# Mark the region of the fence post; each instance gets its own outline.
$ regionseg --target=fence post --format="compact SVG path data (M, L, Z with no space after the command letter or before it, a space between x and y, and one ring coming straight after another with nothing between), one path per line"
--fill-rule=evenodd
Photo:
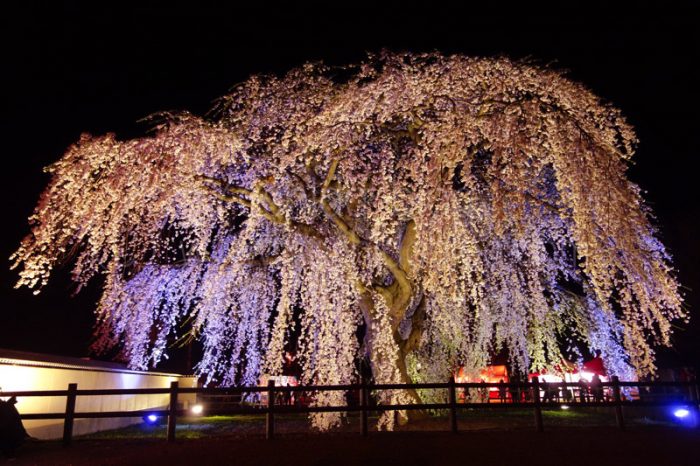
M63 446L66 447L71 445L74 422L74 417L77 393L77 383L69 383L68 388L68 392L66 400L66 404L63 435Z
M457 415L457 405L456 394L455 381L454 376L451 376L448 383L449 411L450 409L449 415L451 432L456 434L458 432Z
M613 391L613 395L615 407L615 412L617 425L621 430L625 429L622 409L620 389L619 380L618 376L612 376Z
M267 393L268 397L267 403L266 426L266 439L269 440L273 439L274 435L274 416L275 392L275 381L271 379L268 382L268 389Z
M365 378L362 374L360 377L360 387L359 398L361 411L360 412L360 427L361 435L364 437L368 436L368 413L369 395Z
M534 411L536 430L539 432L543 432L543 424L541 408L540 394L539 381L538 377L533 377L532 380L533 397L534 407Z
M168 421L167 426L167 442L174 442L176 437L177 410L178 388L178 381L172 381L170 386L169 399Z

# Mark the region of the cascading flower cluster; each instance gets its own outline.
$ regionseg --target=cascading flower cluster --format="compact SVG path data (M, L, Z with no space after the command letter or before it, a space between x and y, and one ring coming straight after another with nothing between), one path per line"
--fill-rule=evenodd
M172 338L197 337L205 348L197 369L207 382L254 385L262 372L279 373L284 352L293 341L305 383L342 384L354 382L360 357L369 362L376 382L444 381L459 364L474 372L495 352L506 347L512 364L524 371L555 365L586 348L600 351L612 373L625 378L654 372L654 345L670 345L671 321L686 318L669 256L658 240L638 188L625 177L637 140L619 111L556 71L511 60L384 52L347 68L308 64L281 77L255 76L222 97L211 118L182 114L161 116L151 136L121 142L112 135L84 136L47 170L53 175L30 221L33 228L12 258L20 273L19 286L41 289L57 263L74 259L73 279L81 285L98 275L105 283L98 309L97 349L119 346L134 368L158 364ZM410 390L386 395L384 401L417 402L421 395ZM320 429L339 423L338 416L324 413L312 419ZM316 404L342 404L343 394L316 394ZM392 420L383 417L382 425L391 429Z

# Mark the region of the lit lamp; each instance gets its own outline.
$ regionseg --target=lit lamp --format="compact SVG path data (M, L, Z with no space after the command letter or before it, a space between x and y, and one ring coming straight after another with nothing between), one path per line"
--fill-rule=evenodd
M191 407L191 413L195 415L201 415L203 412L203 406L200 404L196 404Z

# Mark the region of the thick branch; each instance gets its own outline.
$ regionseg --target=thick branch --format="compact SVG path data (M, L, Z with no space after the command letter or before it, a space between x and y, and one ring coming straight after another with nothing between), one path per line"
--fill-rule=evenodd
M343 234L347 237L351 244L358 245L361 243L360 237L354 232L340 215L336 213L327 201L324 199L320 201L323 210L326 214L334 223Z
M322 193L326 192L329 186L335 175L336 170L339 162L337 158L332 161L328 171L322 187Z
M321 180L317 173L316 174L315 168L316 162L312 159L310 159L306 162L305 167L307 172L313 183L317 185L321 183ZM314 199L318 196L314 195L313 197Z
M410 265L410 261L412 250L416 235L415 230L415 222L412 220L408 222L400 243L398 264L390 255L381 250L381 254L385 265L395 277L395 282L389 289L391 293L391 299L390 303L392 327L395 331L400 326L401 322L405 317L412 299L414 288L408 275L411 269Z
M321 193L319 197L314 197L328 217L353 245L367 244L377 248L384 264L395 279L394 285L387 287L380 286L370 287L371 291L379 292L392 310L392 321L397 327L405 315L406 309L410 302L413 288L409 279L411 250L415 239L415 224L412 220L408 223L400 244L399 261L395 260L377 245L363 239L354 231L343 217L335 211L325 197L327 191L333 182L339 161L335 158L331 164L321 187ZM204 187L218 198L226 202L233 202L251 208L253 203L239 195L246 195L252 200L257 200L259 209L262 216L274 223L281 224L288 223L280 208L275 202L271 194L263 188L262 181L257 183L253 191L244 188L231 185L222 180L202 175L196 178L218 185L223 193L209 186ZM290 221L291 226L305 235L323 238L323 235L310 225ZM301 184L307 196L312 192L300 175L292 174ZM319 179L310 163L306 166L313 174L315 179ZM366 285L358 284L360 291L365 292L370 290Z
M308 200L312 200L316 198L314 194L306 182L301 176L290 169L287 169L286 172L296 180L299 182Z
M231 185L223 180L216 178L211 177L204 175L198 175L194 178L197 180L204 181L216 184L226 193L233 195L241 195L250 196L252 195L252 191L248 189ZM209 188L211 191L216 192L216 191Z
M342 233L347 237L351 244L355 245L359 245L361 241L359 236L348 224L330 205L326 198L326 193L329 186L334 177L339 162L338 159L334 159L331 163L322 186L319 202L324 212L333 222Z
M418 305L411 318L411 330L409 336L402 344L402 350L405 355L415 349L419 346L425 324L426 316L426 307L425 296L422 296Z
M249 208L252 208L252 202L235 194L244 194L254 199L258 200L258 205L260 213L263 217L272 222L278 224L287 224L294 230L308 236L320 239L325 239L324 235L311 225L294 221L287 221L280 208L274 201L272 197L267 191L262 188L262 181L257 184L255 191L248 190L248 189L231 185L222 180L202 175L195 177L198 179L217 184L228 194L224 194L206 185L203 186L216 197L225 202L234 202ZM261 200L267 204L269 211L259 204Z
M260 201L260 200L264 201L267 205L270 213L279 223L284 223L285 219L284 215L282 214L278 205L274 201L271 194L266 191L262 186L262 182L258 182L254 192L255 197Z
M399 260L399 264L402 270L403 270L410 275L411 271L410 261L412 253L412 249L416 238L415 221L410 220L407 225L400 245Z
M233 195L227 195L223 194L216 190L211 188L212 187L205 186L205 189L208 191L218 199L227 202L232 202L237 203L246 207L250 208L251 204L249 200Z
M362 239L358 235L338 213L334 211L326 199L325 195L334 178L338 165L338 160L334 159L331 164L324 180L321 190L320 203L325 213L353 245L368 244L377 248L384 264L394 277L394 284L388 287L380 286L375 286L371 289L380 294L390 308L392 327L397 328L404 317L411 299L413 288L407 273L410 269L409 263L412 247L415 240L415 223L411 220L407 226L400 245L400 258L399 263L377 245Z
M412 289L410 282L406 273L394 259L387 253L381 250L380 249L380 254L382 258L385 265L394 276L398 285L401 294L406 294L410 297Z

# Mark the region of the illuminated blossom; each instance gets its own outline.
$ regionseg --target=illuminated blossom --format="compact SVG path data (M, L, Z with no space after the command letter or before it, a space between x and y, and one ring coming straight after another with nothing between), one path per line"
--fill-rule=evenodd
M651 224L638 187L625 177L637 140L619 111L555 71L511 60L382 53L359 65L337 68L310 63L281 77L255 76L222 98L208 120L188 114L162 115L150 136L121 142L112 135L84 136L47 170L53 177L30 220L32 229L12 258L20 271L19 286L41 289L56 264L74 257L73 279L82 286L97 274L105 283L98 309L97 350L118 345L135 368L157 365L172 338L191 337L201 340L205 354L196 367L208 383L255 384L262 373L278 373L292 339L303 370L303 383L342 384L355 382L359 357L369 362L376 382L444 381L458 364L473 372L488 362L488 355L507 347L512 364L524 370L553 366L583 349L600 350L611 372L625 378L654 372L654 345L669 345L672 320L685 318L670 259ZM382 393L380 402L418 402L416 391ZM315 395L314 404L333 405L345 402L341 391ZM339 423L338 414L319 414L312 421L321 429ZM379 426L391 429L394 418L383 415Z

